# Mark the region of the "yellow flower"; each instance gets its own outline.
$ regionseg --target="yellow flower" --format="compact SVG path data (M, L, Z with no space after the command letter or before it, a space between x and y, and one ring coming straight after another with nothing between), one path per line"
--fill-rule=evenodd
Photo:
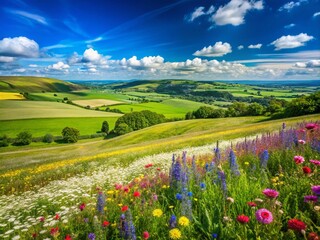
M178 221L179 225L184 226L189 226L190 221L189 220L187 217L183 216L181 217L180 217Z
M113 190L109 190L108 192L107 190L107 194L111 195L115 193L114 192Z
M169 231L169 235L170 239L180 239L181 237L181 231L179 229L175 228L174 228Z
M249 162L246 162L243 164L248 165L249 165Z
M162 188L164 189L168 186L165 185L163 185Z
M121 204L118 204L119 207L123 206L123 204L119 203Z
M282 174L279 174L280 177L284 177L284 174L280 173Z
M169 205L169 209L171 209L175 207L171 205L170 207Z
M194 201L198 201L198 199L196 198L194 198Z
M153 214L154 217L161 217L163 213L164 212L160 209L155 209L152 214Z
M112 227L116 227L117 225L117 223L113 222L115 223L111 224Z
M106 201L112 201L112 198L107 198Z

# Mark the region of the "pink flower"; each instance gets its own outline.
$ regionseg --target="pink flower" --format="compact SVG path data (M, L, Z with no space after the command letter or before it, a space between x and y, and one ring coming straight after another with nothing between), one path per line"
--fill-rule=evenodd
M278 197L279 194L280 193L275 190L271 189L266 188L268 189L263 190L262 192L266 197L270 198L274 198Z
M304 160L305 162L304 157L300 156L294 156L294 160L296 164L300 164L304 162Z
M266 209L262 209L264 208L257 210L255 214L257 221L259 221L261 223L265 224L269 224L273 221L273 217L271 212Z
M316 186L312 186L311 189L311 190L315 193L313 194L320 195L320 185L314 185Z
M320 161L318 160L310 160L311 163L315 165L320 166Z
M305 125L305 128L309 130L317 129L318 128L318 124L314 123L309 123Z
M241 214L243 215L239 215L237 218L237 221L240 223L244 224L248 223L250 219L249 218L248 216Z
M258 205L254 202L247 202L247 205L251 207L256 207Z
M318 197L314 195L308 195L304 197L304 202L315 202L315 204L318 200Z
M298 143L303 145L307 142L306 141L301 139L297 141L299 142Z
M83 211L85 209L86 205L87 204L83 203L79 206L80 211Z
M144 233L143 231L143 239L149 239L150 235L146 230Z

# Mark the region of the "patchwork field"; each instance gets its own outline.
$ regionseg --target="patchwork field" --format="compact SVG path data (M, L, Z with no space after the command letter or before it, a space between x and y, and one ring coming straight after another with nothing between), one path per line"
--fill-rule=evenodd
M92 99L88 100L77 100L73 101L74 104L79 105L84 107L89 106L94 108L95 107L103 106L107 106L119 104L123 103L123 102L111 100L101 99Z
M5 101L2 101L0 107L0 120L26 119L37 118L42 118L77 117L117 117L121 116L120 114L104 112L100 111L89 110L77 107L69 104L63 103L52 102L36 101L18 101L9 100Z
M0 92L0 100L21 100L25 99L24 96L18 93L2 92Z

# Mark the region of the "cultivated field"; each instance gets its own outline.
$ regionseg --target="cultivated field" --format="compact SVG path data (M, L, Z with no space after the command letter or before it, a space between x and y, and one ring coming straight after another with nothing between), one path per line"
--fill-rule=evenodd
M0 100L21 100L25 99L24 96L18 93L2 92L0 92Z
M89 106L94 108L95 107L103 106L107 106L119 104L123 103L123 102L111 100L101 99L92 99L88 100L77 100L73 101L74 104L79 105L84 107Z

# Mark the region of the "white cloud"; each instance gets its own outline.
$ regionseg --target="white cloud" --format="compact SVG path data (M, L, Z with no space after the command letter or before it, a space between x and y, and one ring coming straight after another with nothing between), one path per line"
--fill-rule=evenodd
M313 14L313 18L314 17L320 16L320 12L317 12Z
M241 50L245 47L243 45L239 45L238 48L238 50Z
M12 62L16 59L13 57L12 57L0 56L0 63L7 63Z
M221 42L216 42L215 45L211 46L205 47L203 49L196 51L193 55L197 56L214 57L219 57L227 54L232 52L231 45L228 43L227 42L223 43L220 41Z
M39 55L39 45L33 40L31 40L25 37L16 37L14 38L5 38L1 40L0 41L0 56L15 57L27 57L25 58L34 57L38 57Z
M67 71L70 67L69 65L64 63L60 61L56 63L48 66L49 71L50 70L61 71Z
M121 61L120 59L120 65L126 68L134 69L139 70L145 70L152 69L161 68L161 66L164 62L164 58L163 58L160 56L151 56L145 57L139 60L136 56L134 56L127 60L124 57Z
M217 25L225 25L230 24L234 26L242 25L245 21L245 16L249 10L261 10L264 8L262 0L258 1L238 0L231 0L230 2L223 6L218 9L214 15L213 13L211 20Z
M304 33L300 33L299 35L291 36L292 35L283 36L278 39L277 39L270 44L276 46L275 50L288 49L300 47L305 45L305 43L315 38L312 36L310 36Z
M307 62L299 62L295 63L295 65L293 66L300 68L320 68L320 60L311 60Z
M205 13L208 15L212 14L215 10L215 7L211 5L207 12Z
M285 26L283 27L287 29L294 27L296 25L292 23L290 24L289 24Z
M248 48L251 49L260 49L262 46L262 44L257 44L255 45L249 45Z
M308 2L308 0L300 0L295 2L293 1L289 2L285 4L279 8L279 11L285 11L290 12L293 8L298 7L303 3L306 2Z
M210 6L210 8L206 11L205 12L205 7L201 6L197 8L187 17L188 21L192 22L196 19L204 15L210 15L215 11L215 7L214 6Z
M102 57L98 52L98 51L95 50L91 48L87 49L86 49L83 55L83 61L86 62L98 62L100 61Z
M11 13L12 14L17 15L24 18L25 19L27 19L35 21L38 23L45 25L49 25L48 24L47 20L43 17L39 15L30 13L24 11L16 10L7 9L7 11Z

